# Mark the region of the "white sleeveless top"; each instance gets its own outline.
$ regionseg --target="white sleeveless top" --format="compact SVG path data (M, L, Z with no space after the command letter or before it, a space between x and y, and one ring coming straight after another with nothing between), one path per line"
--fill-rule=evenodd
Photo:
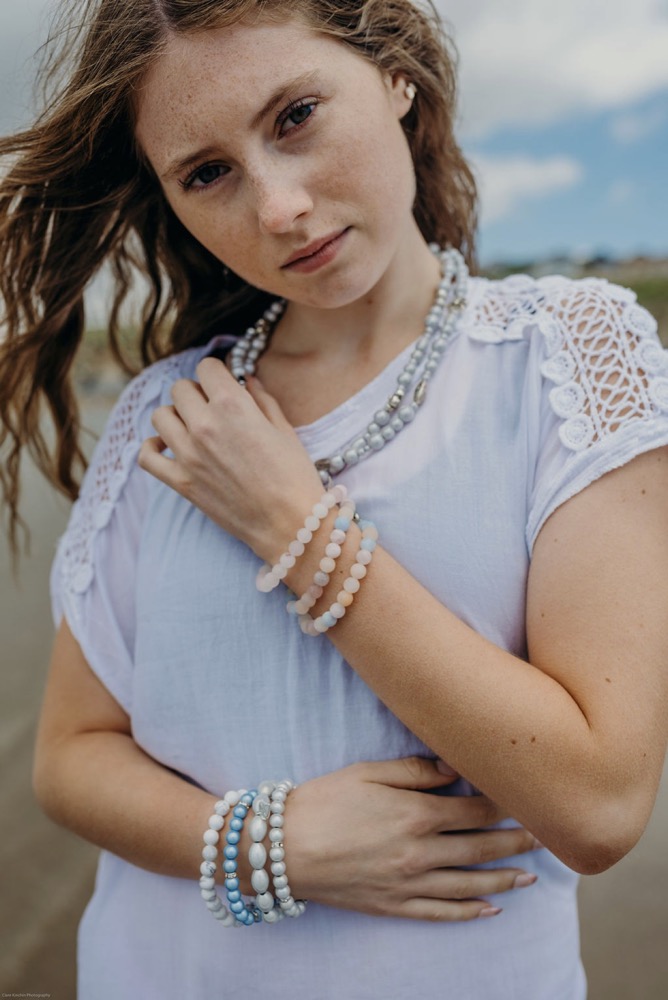
M192 376L201 357L232 342L224 337L151 366L125 389L97 448L52 570L54 620L65 616L92 669L131 717L134 737L146 753L216 795L272 777L303 781L356 762L432 753L389 712L325 637L306 638L285 611L285 593L259 594L254 583L259 562L249 549L135 464L141 441L152 434L150 414L167 401L174 380ZM668 441L668 357L658 342L655 322L629 292L600 280L532 279L521 275L498 282L473 279L469 303L416 420L385 449L341 475L361 513L378 524L382 545L452 611L486 638L520 657L526 657L525 592L532 547L545 520L558 506L605 473ZM311 904L301 920L229 932L211 918L200 897L195 857L192 882L151 874L103 851L95 891L81 923L79 941L79 1000L198 1000L243 998L255 992L273 1000L579 1000L587 992L579 955L575 875L545 850L500 862L536 871L540 881L529 889L493 898L505 911L494 920L440 925L374 917ZM332 454L359 432L391 392L410 346L356 396L297 433L313 459ZM451 791L466 795L473 790L461 780ZM362 817L350 816L350 838Z

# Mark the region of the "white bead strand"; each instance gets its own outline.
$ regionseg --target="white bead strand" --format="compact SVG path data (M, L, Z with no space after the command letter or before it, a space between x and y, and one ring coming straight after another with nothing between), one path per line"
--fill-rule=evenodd
M285 848L283 841L283 816L286 798L295 787L288 779L277 784L271 795L270 840L272 844L269 853L272 862L271 869L273 878L274 894L277 898L280 910L284 915L293 918L299 918L305 911L307 904L305 900L295 900L292 896L286 875Z

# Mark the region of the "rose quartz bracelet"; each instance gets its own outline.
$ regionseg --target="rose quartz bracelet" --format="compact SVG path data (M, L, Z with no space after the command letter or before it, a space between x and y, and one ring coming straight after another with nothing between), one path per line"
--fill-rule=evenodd
M314 535L331 509L345 500L347 492L344 486L337 485L325 493L318 504L314 506L311 513L305 520L304 525L297 533L297 537L290 545L286 553L281 556L277 564L271 567L267 564L263 565L258 573L256 581L257 589L264 593L269 593L278 587L285 578L290 569L294 567L298 558L304 554L306 546L312 541Z
M351 568L349 577L345 582L334 603L326 613L314 620L307 611L299 616L300 627L305 634L314 637L325 633L335 626L346 614L347 610L353 603L354 597L360 590L361 582L366 576L376 548L379 535L375 526L372 522L363 520L358 522L362 533L362 538L355 562Z
M322 596L329 583L332 574L342 553L342 546L346 540L347 534L355 514L355 503L350 500L344 500L340 505L340 511L325 552L325 556L321 559L318 570L315 574L313 583L298 601L289 601L286 606L288 613L302 616L308 613Z

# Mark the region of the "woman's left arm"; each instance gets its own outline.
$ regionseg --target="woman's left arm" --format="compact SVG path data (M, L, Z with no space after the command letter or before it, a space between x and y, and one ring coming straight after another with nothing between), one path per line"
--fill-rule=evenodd
M528 581L527 620L529 663L492 644L458 619L380 546L351 612L327 635L350 665L397 717L437 754L524 825L569 866L583 873L601 872L622 857L639 839L651 812L664 759L668 723L668 449L656 449L601 478L556 510L546 523L536 542ZM255 382L249 394L240 390L220 363L207 360L198 370L203 389L181 382L174 389L175 407L158 410L153 420L160 437L145 443L140 458L142 467L184 495L269 562L276 559L321 491L312 464L275 402ZM308 588L322 553L312 545L285 581L296 594ZM351 531L342 559L321 604L332 603L354 558L358 540ZM162 453L167 443L176 457L168 460Z

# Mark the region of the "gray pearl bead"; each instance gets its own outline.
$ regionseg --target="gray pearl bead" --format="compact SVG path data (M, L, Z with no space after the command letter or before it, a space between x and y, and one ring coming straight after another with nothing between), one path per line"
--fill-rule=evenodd
M369 443L371 447L375 451L381 451L385 444L385 439L379 434L375 434L371 436Z
M339 455L333 457L330 461L330 467L333 473L338 473L342 471L345 467L345 461L343 457Z
M380 431L380 426L376 421L369 423L367 430L368 435L372 436L377 435Z
M404 424L412 422L415 417L416 413L415 409L412 405L402 407L399 411L399 417Z
M399 416L395 416L392 420L390 425L395 431L397 433L403 430L404 424L403 420Z
M347 464L351 466L356 465L359 461L359 457L357 453L354 449L348 449L344 454L344 458Z
M404 372L398 376L398 384L402 386L407 386L411 384L412 380L411 376L406 372Z
M375 415L375 423L381 428L382 428L389 424L391 418L389 414L386 410L380 410Z
M396 435L396 433L392 426L387 426L382 429L382 435L383 439L387 442L391 441Z

